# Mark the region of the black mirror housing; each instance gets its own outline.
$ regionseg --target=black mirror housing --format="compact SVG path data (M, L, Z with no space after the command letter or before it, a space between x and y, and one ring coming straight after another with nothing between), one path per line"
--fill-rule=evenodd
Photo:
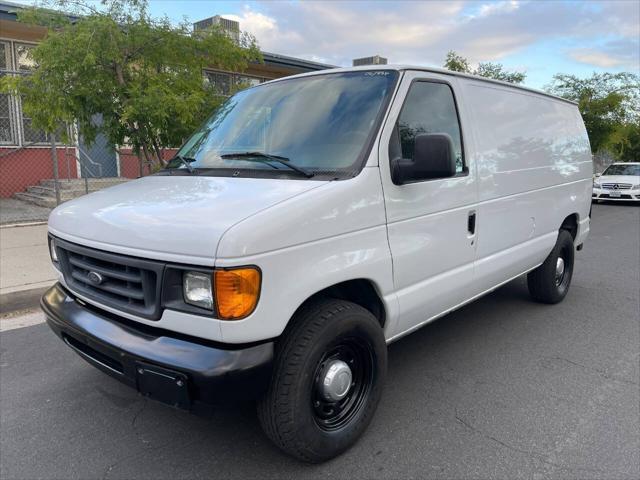
M451 177L456 175L456 158L454 144L450 135L444 133L418 134L415 139L413 160L407 159L394 159L391 163L391 170L393 182L400 185L414 181Z

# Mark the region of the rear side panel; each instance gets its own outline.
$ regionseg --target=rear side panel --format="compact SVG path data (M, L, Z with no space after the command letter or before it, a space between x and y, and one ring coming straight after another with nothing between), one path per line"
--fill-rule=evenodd
M581 236L587 231L592 182L592 162L588 138L579 111L575 105L534 93L473 80L460 79L462 94L467 105L474 138L474 157L477 163L478 183L478 240L476 262L476 279L479 292L540 264L554 245L559 227L568 215L578 214Z

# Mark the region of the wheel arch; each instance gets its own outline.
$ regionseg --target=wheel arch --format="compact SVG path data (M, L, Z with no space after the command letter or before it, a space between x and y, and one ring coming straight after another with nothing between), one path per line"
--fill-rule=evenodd
M364 308L374 315L383 329L386 324L388 314L384 303L378 289L372 280L364 278L358 278L340 282L324 288L311 295L303 301L295 311L292 318L294 318L300 309L310 302L323 298L335 298L352 302Z
M564 230L568 231L571 235L574 241L576 240L578 232L579 218L579 213L572 213L565 218L560 226L559 230Z

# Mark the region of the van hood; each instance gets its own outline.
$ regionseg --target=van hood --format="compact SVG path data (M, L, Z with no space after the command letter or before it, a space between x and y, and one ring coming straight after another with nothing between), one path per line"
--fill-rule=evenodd
M323 181L214 177L170 176L151 176L112 187L66 202L55 209L49 217L49 229L52 234L73 242L120 253L162 260L205 265L213 265L218 242L225 231L235 224L266 208L327 183Z

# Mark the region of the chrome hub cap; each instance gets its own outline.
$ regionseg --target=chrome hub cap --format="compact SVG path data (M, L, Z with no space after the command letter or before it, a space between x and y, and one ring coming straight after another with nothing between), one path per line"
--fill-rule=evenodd
M351 388L352 380L352 372L348 364L341 360L332 360L325 368L324 375L321 382L320 388L322 396L328 401L333 402L339 401L345 397Z
M556 264L556 273L555 278L557 286L561 283L564 275L565 269L565 263L563 258L562 257L558 257Z

